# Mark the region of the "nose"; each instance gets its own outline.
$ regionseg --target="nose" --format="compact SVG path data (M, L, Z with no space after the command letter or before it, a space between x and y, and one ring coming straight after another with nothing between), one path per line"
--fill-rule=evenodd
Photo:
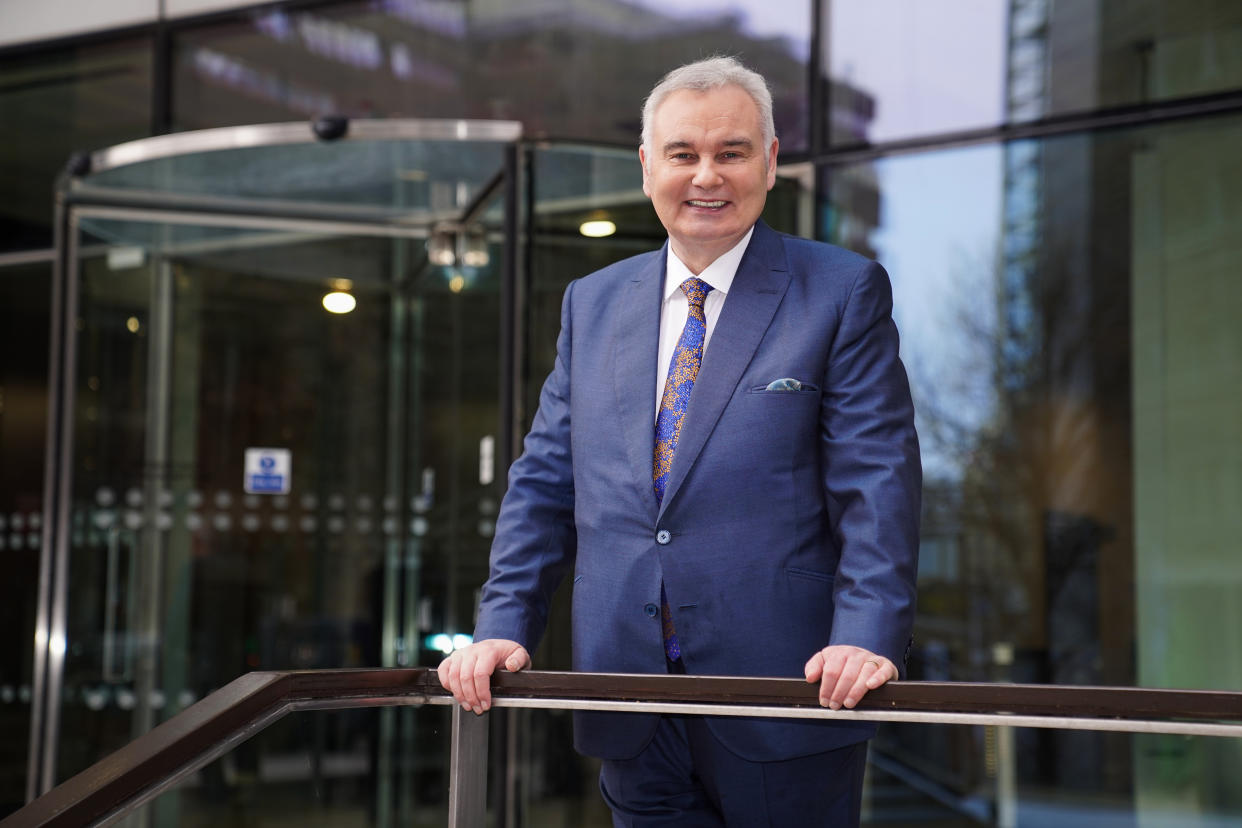
M704 189L712 189L718 186L724 180L717 170L713 159L709 157L701 159L696 169L692 182L695 186Z

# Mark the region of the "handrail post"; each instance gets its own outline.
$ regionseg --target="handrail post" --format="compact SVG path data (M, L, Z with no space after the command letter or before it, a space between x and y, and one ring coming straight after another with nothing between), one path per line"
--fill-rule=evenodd
M1017 759L1014 727L996 727L997 766L996 815L996 828L1015 828L1018 824Z
M452 721L448 828L484 828L486 817L488 722L489 714L477 715L464 710L460 705L453 705Z

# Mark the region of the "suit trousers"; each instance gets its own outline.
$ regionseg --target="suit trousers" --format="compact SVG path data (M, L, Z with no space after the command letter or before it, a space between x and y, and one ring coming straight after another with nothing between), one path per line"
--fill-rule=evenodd
M701 716L663 716L650 743L635 757L628 760L604 760L600 775L600 788L617 828L829 828L854 828L859 822L867 743L862 742L822 753L782 761L760 762L745 760L728 750L714 737Z

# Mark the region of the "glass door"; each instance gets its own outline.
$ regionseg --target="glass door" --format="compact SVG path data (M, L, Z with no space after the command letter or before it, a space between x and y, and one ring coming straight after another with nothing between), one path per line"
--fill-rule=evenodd
M423 239L383 239L303 233L257 233L226 241L139 247L111 245L114 222L92 221L83 241L103 253L82 258L78 316L65 649L56 778L64 779L246 670L435 664L446 641L471 627L470 586L482 582L496 500L494 444L499 420L499 255L484 241L468 266L432 264ZM359 723L358 731L337 734L321 747L369 778L383 736ZM326 309L335 302L354 307L344 314ZM156 236L171 228L152 224Z

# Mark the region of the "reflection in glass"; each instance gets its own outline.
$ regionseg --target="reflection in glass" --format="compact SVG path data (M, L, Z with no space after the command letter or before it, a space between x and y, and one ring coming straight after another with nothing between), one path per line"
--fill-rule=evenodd
M776 126L784 149L801 150L808 148L807 73L811 13L809 0L784 0L777 4L746 2L744 12L708 7L600 0L590 3L515 1L383 0L255 11L234 22L201 27L177 34L173 102L177 129L304 119L329 112L359 117L418 117L522 120L528 134L636 145L641 102L661 75L678 65L715 53L736 54L766 76L773 88Z
M930 679L1234 688L1242 662L1242 639L1231 609L1242 604L1242 568L1238 567L1235 494L1242 482L1237 424L1242 421L1241 291L1236 288L1242 173L1234 146L1242 134L1237 118L896 157L828 170L822 226L847 244L857 244L845 229L877 220L862 239L891 272L904 359L911 376L926 467L919 615L911 676ZM1201 740L1168 758L1156 744L1044 731L1017 742L1019 783L1132 798L1138 813L1237 814L1242 805L1237 789L1214 770L1238 767L1238 745L1226 740ZM903 761L964 790L977 775L989 748L948 732L939 740L891 727L883 741ZM876 183L878 210L860 210L859 181Z
M121 40L4 59L0 73L0 177L6 194L0 201L0 251L52 247L53 199L55 181L73 153L97 149L144 136L151 130L152 73L151 42L143 40Z
M825 2L825 64L829 72L828 133L832 145L887 141L914 136L997 124L1005 120L1004 103L1006 4L989 0L872 0L868 2Z
M885 141L1041 119L1045 117L1195 96L1238 88L1242 83L1242 63L1235 58L1242 46L1242 5L1161 0L1137 6L1124 0L1087 0L1071 3L1031 0L1005 3L980 0L873 0L867 3L825 2L825 62L831 83L828 132L833 145Z

